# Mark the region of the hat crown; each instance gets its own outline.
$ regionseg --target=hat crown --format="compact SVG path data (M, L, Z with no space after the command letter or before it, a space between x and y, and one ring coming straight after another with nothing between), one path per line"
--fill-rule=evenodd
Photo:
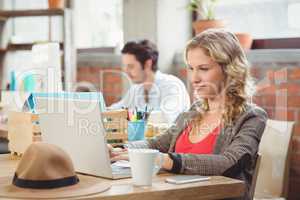
M72 161L67 153L57 146L51 144L40 142L36 142L31 144L24 153L20 161L16 171L16 174L19 178L27 180L39 180L43 181L60 179L68 177L75 176L75 173Z

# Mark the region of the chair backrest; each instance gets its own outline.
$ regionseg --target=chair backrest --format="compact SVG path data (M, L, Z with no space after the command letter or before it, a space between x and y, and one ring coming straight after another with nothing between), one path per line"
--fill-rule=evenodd
M256 185L257 178L260 166L261 158L261 154L258 153L256 159L255 167L254 171L251 185L249 193L250 193L250 196L252 200L254 196L254 193Z
M293 129L294 122L281 121L273 120L268 120L266 127L259 146L259 152L262 156L259 168L258 175L256 183L255 192L255 197L259 198L278 197L286 197L287 193L286 192L288 180L288 174L289 168L288 166L290 146L290 141Z

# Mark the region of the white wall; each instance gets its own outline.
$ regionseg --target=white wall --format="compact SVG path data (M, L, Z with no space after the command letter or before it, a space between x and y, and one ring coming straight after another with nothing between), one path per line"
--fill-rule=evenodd
M73 15L75 24L74 25L75 32L74 33L76 45L77 48L89 48L94 47L113 46L117 46L123 43L122 18L122 4L123 0L84 0L74 0L74 11Z
M157 41L157 5L160 0L123 0L123 19L124 39L124 43L133 40L137 40L146 38L156 43Z
M173 71L172 67L173 59L176 52L182 52L187 41L192 37L191 18L191 14L186 8L188 1L184 0L177 1L171 0L158 0L157 15L157 41L158 47L160 54L159 66L162 71L169 72L171 73Z
M144 39L144 38L149 39L157 44L160 54L158 66L161 71L168 72L172 72L172 63L175 52L182 51L188 39L191 39L191 19L190 14L186 7L188 0L124 0L124 22L123 20L124 28L124 41L126 42L131 40Z

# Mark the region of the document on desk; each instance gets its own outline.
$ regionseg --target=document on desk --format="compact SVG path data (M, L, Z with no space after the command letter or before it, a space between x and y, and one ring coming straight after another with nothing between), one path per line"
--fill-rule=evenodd
M120 160L115 162L111 165L113 166L125 168L130 168L130 162L126 160Z
M206 181L210 180L210 177L206 176L194 175L175 175L177 176L173 176L166 178L165 182L166 181L167 183L178 184L183 184L197 182Z

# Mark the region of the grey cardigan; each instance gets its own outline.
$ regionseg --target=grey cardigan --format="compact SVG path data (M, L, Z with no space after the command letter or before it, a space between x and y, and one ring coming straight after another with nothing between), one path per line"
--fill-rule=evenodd
M168 153L174 162L171 172L187 174L212 175L222 175L239 179L245 181L246 187L246 191L245 196L241 199L250 199L249 192L253 173L256 161L256 157L260 140L264 131L267 119L267 115L265 111L258 107L252 104L247 104L245 112L243 113L234 121L232 125L225 125L218 136L214 149L213 154L203 155L205 154L178 154L174 152L177 138L182 132L190 121L198 114L192 107L190 111L180 114L173 125L165 133L147 141L129 143L128 148L150 148L157 149L161 152Z

